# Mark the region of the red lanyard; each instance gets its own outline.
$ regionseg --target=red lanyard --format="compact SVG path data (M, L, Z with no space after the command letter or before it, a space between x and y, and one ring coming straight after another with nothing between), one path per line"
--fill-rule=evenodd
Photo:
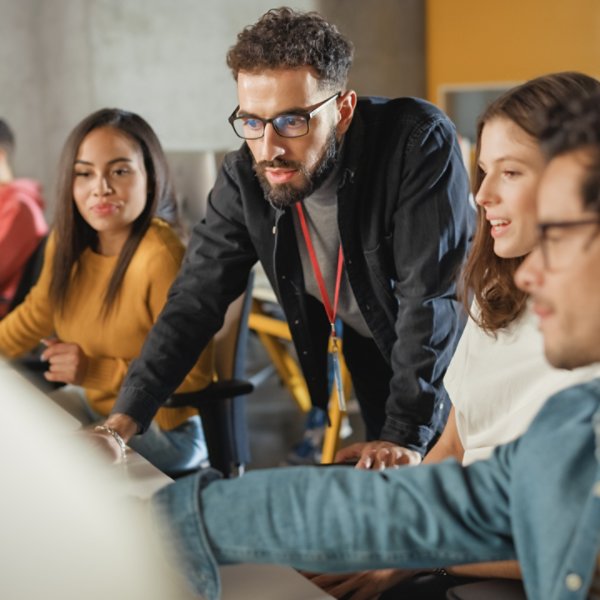
M336 279L335 286L333 308L329 298L311 239L302 204L299 201L296 206L304 239L306 244L313 270L320 292L327 316L332 328L332 335L335 335L335 322L339 298L344 261L341 243L339 247Z

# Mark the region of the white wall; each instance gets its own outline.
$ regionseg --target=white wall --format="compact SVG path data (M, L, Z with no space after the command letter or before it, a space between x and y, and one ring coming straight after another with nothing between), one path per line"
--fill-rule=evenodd
M138 112L153 125L167 151L220 150L238 146L226 120L236 103L234 83L225 63L225 55L239 31L277 3L270 0L0 0L0 116L8 119L18 135L16 166L17 174L33 176L43 181L51 204L59 151L70 129L89 112L105 106L117 106ZM356 45L356 58L351 83L359 92L383 95L422 94L424 85L423 16L422 0L297 0L288 3L299 10L317 10L333 21Z

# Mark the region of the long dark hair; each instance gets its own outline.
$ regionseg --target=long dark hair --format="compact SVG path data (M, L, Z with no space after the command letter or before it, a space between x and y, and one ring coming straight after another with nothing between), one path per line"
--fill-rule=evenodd
M71 132L64 146L59 164L59 176L57 188L57 205L55 217L56 252L53 261L53 276L50 288L50 296L59 311L64 310L70 284L78 278L81 254L88 248L98 249L98 234L82 217L76 207L73 196L74 165L81 143L88 134L97 128L110 127L126 135L138 145L142 153L147 177L147 198L145 207L133 224L128 238L120 252L116 265L103 299L103 312L106 316L112 308L118 295L125 273L136 250L151 223L153 216L158 216L171 223L176 220L175 196L166 159L158 138L147 122L136 114L118 109L101 109L82 120Z
M477 229L469 256L462 275L461 295L470 315L484 331L492 333L506 327L521 315L525 308L527 295L516 287L513 276L524 257L510 258L500 258L494 252L489 222L485 219L485 210L478 205ZM483 127L488 121L499 117L509 119L539 143L544 124L544 115L554 106L567 104L575 98L584 97L600 89L600 81L578 72L563 72L538 77L508 91L491 103L479 119L477 129L476 155L479 159ZM484 178L483 170L476 164L472 191L476 194ZM478 314L472 314L469 300L471 291L480 310Z

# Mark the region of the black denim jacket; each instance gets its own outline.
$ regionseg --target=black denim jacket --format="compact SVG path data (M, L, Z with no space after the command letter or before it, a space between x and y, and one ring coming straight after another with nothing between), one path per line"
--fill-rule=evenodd
M382 438L422 451L446 417L449 405L442 381L465 320L455 297L456 279L467 250L474 215L468 201L468 182L452 124L442 112L427 102L411 98L394 99L360 98L351 126L345 137L341 183L338 190L338 224L348 278L360 309L376 343L393 370ZM209 198L206 218L195 226L181 272L171 288L167 304L148 337L139 359L133 362L113 411L127 413L145 429L161 404L180 383L214 333L220 328L227 305L244 291L249 271L260 260L288 319L297 353L314 405L325 407L328 395L325 353L329 328L322 311L317 315L305 292L301 265L290 209L277 210L266 201L252 169L250 150L245 146L227 156Z

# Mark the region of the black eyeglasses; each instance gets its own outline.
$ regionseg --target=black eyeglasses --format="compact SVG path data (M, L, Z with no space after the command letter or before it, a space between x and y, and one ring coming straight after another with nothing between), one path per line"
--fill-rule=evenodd
M578 251L587 250L596 236L600 233L600 216L590 219L571 221L538 223L539 242L544 262L544 268L549 271L559 271L569 268L576 257ZM596 225L595 229L582 245L582 236L552 234L553 229L564 232L591 225Z
M277 134L283 137L292 138L301 137L309 134L309 121L331 102L340 96L342 92L337 92L316 105L312 110L281 114L269 119L265 119L250 115L244 115L238 116L239 105L233 112L228 119L228 120L237 136L243 139L250 140L260 139L264 136L266 125L270 122Z

